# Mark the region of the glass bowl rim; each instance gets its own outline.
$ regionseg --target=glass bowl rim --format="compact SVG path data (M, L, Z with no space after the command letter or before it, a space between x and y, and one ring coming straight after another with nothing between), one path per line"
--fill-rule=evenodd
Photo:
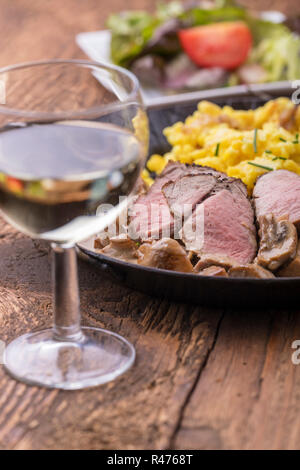
M87 67L97 67L108 70L113 70L128 77L132 84L132 89L124 101L114 101L108 104L93 106L84 110L76 111L71 111L49 112L24 110L8 107L2 104L0 106L0 114L6 114L12 116L16 116L24 118L47 120L82 117L88 117L96 114L99 116L111 112L116 111L126 105L133 103L137 103L141 106L143 106L143 102L140 93L140 85L138 80L134 74L124 68L112 64L99 61L94 61L83 59L42 59L44 60L22 62L2 67L0 67L0 79L2 74L20 69L45 65L57 65L61 64L80 65Z

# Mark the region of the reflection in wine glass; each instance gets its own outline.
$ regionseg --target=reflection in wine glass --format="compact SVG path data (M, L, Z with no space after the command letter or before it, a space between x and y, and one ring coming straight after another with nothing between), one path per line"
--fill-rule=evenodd
M50 329L21 336L8 345L4 354L4 365L13 376L25 382L64 389L77 389L100 384L113 379L127 370L134 363L135 353L133 346L126 340L115 333L96 328L80 328L79 297L75 243L87 238L109 225L123 209L124 197L132 191L146 156L148 141L148 122L140 97L138 83L133 75L119 68L86 61L67 60L52 60L13 66L0 69L0 78L5 75L6 93L6 105L0 105L0 207L6 219L21 231L32 237L50 241L53 251L54 307L54 327ZM96 215L97 206L105 203L113 205L113 209L100 217Z

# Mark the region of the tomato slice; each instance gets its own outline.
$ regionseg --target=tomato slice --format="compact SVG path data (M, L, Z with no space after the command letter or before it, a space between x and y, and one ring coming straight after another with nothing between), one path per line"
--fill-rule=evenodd
M194 63L202 67L221 67L228 70L236 68L246 60L252 45L252 35L247 25L241 21L235 22L223 22L207 25L195 27L179 31L179 39L184 50Z
M7 187L10 191L18 193L23 191L23 182L18 179L8 176L7 175L6 182Z

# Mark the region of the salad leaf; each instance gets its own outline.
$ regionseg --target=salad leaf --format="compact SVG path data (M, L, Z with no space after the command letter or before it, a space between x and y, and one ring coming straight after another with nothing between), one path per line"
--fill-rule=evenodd
M170 56L177 52L180 52L179 43L174 36L176 32L180 27L189 26L194 26L219 21L230 21L244 18L245 11L242 7L238 7L233 0L197 1L183 3L178 0L171 1L173 2L159 4L155 13L152 15L144 11L125 11L118 14L114 14L109 17L107 24L112 33L111 48L111 57L114 63L123 66L128 67L134 59L145 53L157 53L157 50L145 50L151 38L159 48L162 55L166 55L168 45L173 44L170 52ZM171 20L177 20L177 29L172 36L169 30L169 25ZM158 45L157 38L159 38L160 42ZM153 45L150 44L151 49Z
M293 34L284 24L274 24L266 21L258 20L253 20L249 22L253 35L256 44L250 56L249 62L260 64L266 71L266 81L293 80L300 77L300 36Z
M138 58L132 63L131 71L137 76L140 81L142 81L144 86L150 86L161 87L164 81L165 75L165 62L162 57L156 56L158 55L149 54Z
M228 21L245 20L246 16L246 12L243 8L239 7L231 6L233 7L228 7L213 9L204 9L194 8L188 11L181 15L181 19L184 20L187 26L198 26L207 24L211 23Z
M126 11L119 14L114 14L109 17L107 24L112 33L111 46L111 56L113 61L117 64L123 66L127 66L130 62L130 60L139 55L148 41L152 36L156 28L160 23L157 18L143 11Z
M181 27L179 19L173 18L164 22L159 26L155 30L151 38L145 46L143 50L143 54L157 54L168 59L170 59L182 51L180 43L178 36L178 31Z
M251 81L255 78L257 82L267 81L290 80L300 78L300 35L292 33L288 26L283 24L276 24L253 16L243 7L238 5L232 0L192 0L185 2L174 0L168 3L159 4L154 14L150 14L144 11L126 11L119 14L111 15L108 20L108 26L112 33L111 48L111 57L116 64L126 67L133 67L134 62L147 56L151 58L140 61L137 68L139 71L144 68L150 73L151 63L156 71L156 80L160 81L169 63L180 55L182 51L177 35L178 29L226 21L244 21L250 28L253 38L253 48L248 61L243 64L241 74L237 68L230 76L228 84L245 82L245 77Z
M157 8L157 18L162 22L166 21L170 19L179 17L184 11L184 7L182 3L176 0L169 3L163 4L165 3L160 3Z

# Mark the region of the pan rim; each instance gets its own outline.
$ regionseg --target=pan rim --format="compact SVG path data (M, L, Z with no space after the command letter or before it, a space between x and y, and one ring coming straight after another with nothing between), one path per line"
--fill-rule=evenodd
M110 257L98 252L89 249L78 243L77 246L81 252L98 260L103 264L121 266L124 268L139 271L143 271L154 274L164 274L170 276L178 277L178 275L187 279L201 279L213 280L220 283L222 282L226 282L230 283L238 281L246 284L248 283L261 285L263 283L271 285L277 283L283 283L287 284L292 282L300 284L300 277L276 277L268 279L252 278L239 278L204 276L194 273L185 273L180 271L168 270L161 268L148 267L128 262L115 258Z

